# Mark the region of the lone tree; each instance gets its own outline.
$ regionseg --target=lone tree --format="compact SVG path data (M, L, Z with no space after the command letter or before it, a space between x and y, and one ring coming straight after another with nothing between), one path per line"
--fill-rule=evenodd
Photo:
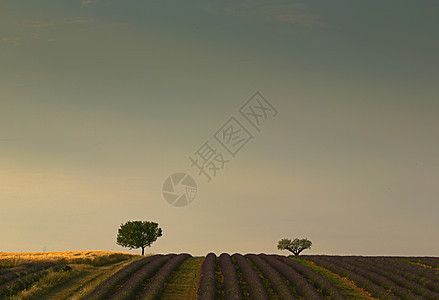
M291 251L294 255L298 256L303 250L311 248L312 242L305 238L304 239L300 239L296 238L293 240L285 238L279 241L277 246L279 250L287 250Z
M152 243L156 241L158 237L162 236L162 229L158 227L158 224L154 222L144 221L129 221L124 224L122 224L118 230L117 239L117 244L123 247L129 247L129 250L135 249L142 248L142 255L144 255L144 250L146 246L150 247Z

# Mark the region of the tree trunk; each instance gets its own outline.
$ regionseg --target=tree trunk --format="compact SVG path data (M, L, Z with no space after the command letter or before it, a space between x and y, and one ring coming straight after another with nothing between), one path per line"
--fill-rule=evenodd
M144 248L146 247L142 247L142 257L144 254Z

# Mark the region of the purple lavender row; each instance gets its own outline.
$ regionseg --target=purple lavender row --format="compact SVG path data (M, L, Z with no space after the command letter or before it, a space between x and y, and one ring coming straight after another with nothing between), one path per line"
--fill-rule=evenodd
M255 299L268 300L269 298L267 293L260 279L258 274L250 263L240 254L233 254L232 257L235 261L239 269L242 274L244 280L247 284L251 299Z
M401 269L398 265L394 263L394 260L390 259L380 258L382 259L369 258L358 257L356 260L367 264L369 269L377 273L379 273L391 279L398 284L412 291L417 294L425 297L430 299L435 298L439 299L439 293L436 291L439 291L439 277L434 281L427 279L415 274Z
M352 272L360 275L366 278L372 282L391 292L393 294L403 299L423 299L423 298L413 293L409 290L401 286L396 283L391 279L385 276L381 275L378 269L378 273L368 269L368 264L366 263L360 264L362 263L355 262L355 257L333 257L323 256L323 259L326 259L336 263L339 266L351 271Z
M68 271L72 269L68 266L62 265L57 265L51 264L51 266L47 267L47 263L43 265L45 266L39 265L40 268L33 268L34 271L29 273L25 275L20 276L1 285L0 286L0 299L3 299L5 296L14 294L19 291L27 288L47 274L50 267L54 272L64 271Z
M344 268L340 266L334 262L323 259L322 256L306 256L306 259L311 261L322 267L327 269L343 277L347 277L355 282L355 284L372 294L372 296L376 297L380 299L399 299L393 295L380 286L379 286L363 276L355 273L350 270Z
M123 285L119 290L107 299L133 299L142 287L143 283L154 275L164 264L177 255L175 254L168 254L157 258L153 260L134 273Z
M331 296L331 299L341 300L346 299L344 295L327 279L315 271L311 268L304 265L299 262L286 257L285 256L275 255L276 258L281 261L293 268L299 273L307 279L313 282L315 287L322 290L324 296Z
M384 273L384 271L380 271L380 269L375 269L375 270L367 265L369 264L356 261L354 257L339 257L335 259L339 265L348 269L367 278L376 284L381 286L386 289L391 291L394 295L398 296L402 299L418 299L420 300L425 298L415 294L408 289L400 285L391 278L387 277Z
M394 262L399 264L400 268L406 270L407 268L411 269L409 271L417 274L422 277L427 278L434 281L439 282L439 271L429 267L425 267L417 264L416 263L412 263L408 261L395 258L394 257Z
M38 264L32 263L23 263L21 264L13 267L9 266L10 267L4 267L0 266L0 275L6 273L12 272L15 271L15 272L23 270L27 268L32 267Z
M43 270L36 272L32 273L19 277L16 278L1 285L0 286L0 299L8 295L11 295L30 286L33 282L37 281L43 276L47 274L47 270Z
M393 259L394 263L398 266L399 269L405 271L405 272L416 276L420 279L419 283L424 285L432 291L439 292L439 272L433 269L427 268L414 264L396 259Z
M223 274L223 284L224 298L232 300L242 300L242 294L241 289L239 283L239 279L235 267L229 254L225 253L222 253L219 258L219 260L222 276Z
M439 257L406 257L404 258L412 262L421 263L421 264L429 266L433 268L439 268Z
M8 272L1 275L0 276L0 285L5 283L18 277L18 276L15 272L11 271Z
M216 292L216 275L215 271L216 265L216 255L213 253L209 253L203 262L201 269L201 275L199 287L198 292L198 299L205 300L214 299Z
M23 272L24 270L37 265L41 265L42 264L24 263L15 267L11 267L5 268L0 267L0 275L3 275L9 273L15 273L18 275L19 272ZM45 264L47 263L42 263Z
M154 276L146 287L145 291L138 299L145 300L151 300L158 299L160 295L164 288L166 282L174 271L188 258L193 257L189 254L180 254L171 259L161 268L159 270Z
M0 275L0 284L3 284L20 276L22 276L36 272L47 269L56 265L53 263L42 263L44 264L33 265L29 267L23 268L25 269L13 270L15 271L10 270L9 272L5 273L2 275Z
M295 287L296 290L299 295L304 297L307 299L323 299L316 290L302 275L297 272L291 267L279 260L274 256L270 255L263 254L259 255L266 261L277 271L289 281L291 285Z
M436 281L439 282L439 272L433 269L424 267L416 264L411 263L400 258L392 257L367 257L367 260L376 265L393 268L406 272L404 273L414 274L423 279L428 279L432 281Z
M367 270L371 271L386 277L405 289L407 289L416 294L424 297L428 299L439 299L439 293L431 290L422 284L416 281L422 281L422 278L417 277L415 281L411 275L406 273L401 271L397 268L392 268L388 269L388 263L374 264L367 259L361 258L357 258L353 259L363 266L367 267ZM439 286L438 284L430 281L433 286L435 285ZM411 277L412 279L406 279L407 276Z
M279 297L281 299L295 299L288 286L280 274L262 258L254 254L248 254L244 256L249 259L259 270L265 278L269 280L273 289Z
M115 287L125 281L134 273L147 264L162 256L163 255L152 255L154 256L149 256L131 263L127 266L123 268L108 278L101 284L91 293L84 299L90 300L94 300L105 299L110 296Z

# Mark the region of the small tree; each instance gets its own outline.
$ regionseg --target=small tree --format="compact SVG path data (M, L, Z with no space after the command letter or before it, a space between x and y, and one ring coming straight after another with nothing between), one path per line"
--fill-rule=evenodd
M142 255L144 255L144 250L146 246L150 247L152 243L156 241L158 237L162 236L162 229L158 227L158 224L154 222L144 221L129 221L119 227L117 238L117 244L123 247L129 247L129 250L135 249L142 248Z
M305 238L304 239L300 239L296 238L293 240L285 238L279 241L277 246L279 250L287 250L291 251L294 255L298 256L303 250L311 248L312 242Z

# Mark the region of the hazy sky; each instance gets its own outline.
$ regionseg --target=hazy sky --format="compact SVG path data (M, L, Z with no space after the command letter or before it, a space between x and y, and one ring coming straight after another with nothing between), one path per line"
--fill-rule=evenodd
M178 1L90 0L60 1L0 0L0 251L129 250L116 245L116 233L121 223L130 220L148 220L158 222L164 233L146 253L186 252L196 255L225 252L282 253L275 248L280 238L308 237L314 244L309 254L410 255L439 255L439 138L439 34L439 1L281 1ZM213 135L231 116L240 117L238 109L258 90L279 113L262 124L259 132L240 119L254 137L208 182L188 160L207 141L215 142ZM164 201L162 189L165 179L175 172L183 172L193 177L198 187L196 199L186 207L176 208Z

